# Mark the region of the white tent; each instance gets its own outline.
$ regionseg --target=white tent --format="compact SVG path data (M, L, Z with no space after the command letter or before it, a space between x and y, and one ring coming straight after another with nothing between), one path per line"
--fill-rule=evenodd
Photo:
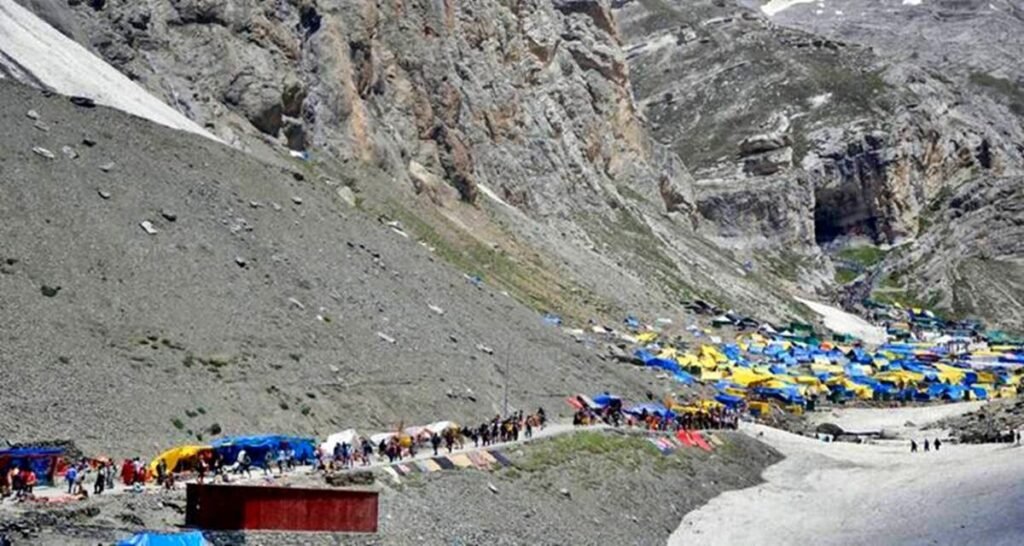
M320 444L321 452L328 455L333 453L336 445L340 444L347 443L354 448L357 447L357 443L360 435L353 429L348 429L328 436L326 441Z
M381 441L387 441L396 436L396 432L385 432L379 433L370 436L370 442L375 446L379 445Z
M428 425L424 428L431 433L441 434L446 430L450 428L458 428L458 424L454 422L450 421L439 421Z

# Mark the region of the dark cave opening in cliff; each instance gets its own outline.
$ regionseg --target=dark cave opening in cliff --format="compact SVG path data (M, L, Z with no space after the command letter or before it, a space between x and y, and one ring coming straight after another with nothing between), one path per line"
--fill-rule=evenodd
M840 238L862 237L877 241L879 233L879 218L874 209L859 188L846 188L842 189L819 189L815 195L814 220L815 240L818 245L826 245Z

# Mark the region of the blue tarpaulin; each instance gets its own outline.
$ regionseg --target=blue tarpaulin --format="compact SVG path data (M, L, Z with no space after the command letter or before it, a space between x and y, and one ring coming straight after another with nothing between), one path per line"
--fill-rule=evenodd
M649 414L653 414L662 417L674 418L676 414L660 404L654 403L649 403L645 404L640 404L629 408L626 412L638 416L644 413L644 409Z
M191 531L193 532L175 533L158 533L144 532L135 534L131 538L119 541L116 546L207 546L210 544L199 531Z
M696 379L693 375L683 370L679 370L673 374L673 378L678 382L688 385L692 384Z
M295 450L297 461L311 461L315 456L314 439L306 438L276 435L257 435L255 436L237 436L220 438L212 443L214 450L229 463L235 461L240 451L245 449L254 466L263 467L266 452L272 453L285 447Z
M617 396L611 394L607 393L598 394L592 398L593 402L598 406L603 408L608 406L617 401L621 402L621 398Z
M739 406L743 403L744 399L741 397L732 395L725 393L719 393L715 396L715 400L719 402L727 407L734 408Z
M30 468L36 475L39 484L44 484L52 483L57 459L64 455L64 450L60 448L40 447L26 447L0 450L0 472L4 472L13 467L21 469Z

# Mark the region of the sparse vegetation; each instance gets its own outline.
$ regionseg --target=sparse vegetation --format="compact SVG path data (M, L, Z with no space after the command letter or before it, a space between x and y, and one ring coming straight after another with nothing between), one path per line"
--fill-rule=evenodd
M838 252L838 256L842 259L858 264L864 267L871 267L881 262L887 254L887 251L874 246L860 246L845 248Z
M970 76L970 81L975 84L993 92L1007 101L1009 109L1015 114L1019 116L1024 116L1024 89L1007 79L980 72L973 72Z
M839 267L835 269L835 281L837 284L844 285L854 281L859 275L859 273L850 269Z
M526 458L515 465L523 472L533 472L560 466L578 457L600 455L612 458L623 464L639 464L638 458L644 454L661 456L651 444L641 437L598 432L581 432L576 434L564 435L532 446Z
M171 422L174 427L179 430L183 430L185 428L185 424L184 423L181 419L177 418L172 418Z

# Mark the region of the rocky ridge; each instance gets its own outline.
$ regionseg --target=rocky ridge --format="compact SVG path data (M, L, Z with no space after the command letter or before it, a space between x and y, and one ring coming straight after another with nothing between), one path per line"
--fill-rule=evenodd
M1022 137L1011 70L999 59L1018 45L1014 37L999 51L989 45L992 36L1005 36L1020 20L1005 14L1007 2L991 8L983 3L931 3L932 7L904 6L850 5L835 13L814 4L795 5L769 18L760 13L758 2L684 1L618 1L616 7L639 102L657 138L674 149L695 171L696 204L701 232L743 258L786 279L825 290L834 285L832 270L834 251L852 243L889 247L911 242L916 256L936 254L923 285L961 269L959 256L933 252L938 233L956 234L955 244L969 248L980 234L970 229L936 224L935 220L956 214L935 214L952 194L1019 176L1024 158L1018 145ZM953 29L986 37L948 58L937 53L952 49L935 40ZM935 297L904 298L906 304L930 301L946 310L954 310L952 282L940 282ZM881 268L910 279L918 273L895 251ZM998 320L1005 319L977 305L956 309ZM990 254L999 264L1013 263L1018 253ZM989 287L977 286L980 299L996 297ZM1005 211L1008 193L990 204Z

